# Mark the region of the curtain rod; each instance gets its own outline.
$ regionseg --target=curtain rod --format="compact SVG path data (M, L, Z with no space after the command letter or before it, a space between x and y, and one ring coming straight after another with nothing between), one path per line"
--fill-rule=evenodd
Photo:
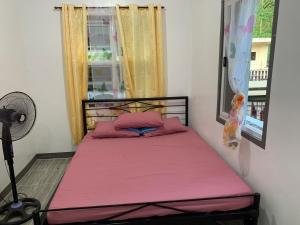
M55 5L54 10L60 10L63 8L60 6L56 6ZM89 8L113 8L111 7L86 7ZM148 8L148 6L138 6L138 8ZM129 8L129 6L120 6L120 8ZM73 8L81 8L81 6L76 6ZM165 9L165 7L163 6L160 8ZM157 6L154 6L154 8L157 8Z

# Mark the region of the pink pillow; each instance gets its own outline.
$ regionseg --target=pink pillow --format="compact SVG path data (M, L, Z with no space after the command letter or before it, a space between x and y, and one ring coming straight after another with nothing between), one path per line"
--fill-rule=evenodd
M145 133L144 136L147 137L157 136L171 134L180 132L184 132L188 130L188 128L181 123L178 117L170 117L172 118L168 118L164 119L164 124L156 130L154 131Z
M139 135L138 133L130 131L124 130L119 130L114 127L114 125L113 121L105 121L103 122L98 122L95 129L92 133L92 137L97 138L112 138L131 137L138 137Z
M159 112L150 111L148 112L126 113L121 115L115 120L114 124L117 129L131 128L135 128L154 127L159 127L163 125L163 120L162 122L161 116Z

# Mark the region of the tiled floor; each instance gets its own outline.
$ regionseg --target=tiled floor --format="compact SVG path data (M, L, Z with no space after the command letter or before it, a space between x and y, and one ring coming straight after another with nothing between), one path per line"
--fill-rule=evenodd
M41 203L42 209L46 207L58 184L60 180L64 173L65 169L68 164L70 160L69 158L61 158L57 159L37 159L29 170L24 176L17 184L18 188L18 192L21 196L24 194L29 197L37 198ZM11 193L6 197L7 201L12 199ZM29 222L25 223L26 225L33 224L30 220Z

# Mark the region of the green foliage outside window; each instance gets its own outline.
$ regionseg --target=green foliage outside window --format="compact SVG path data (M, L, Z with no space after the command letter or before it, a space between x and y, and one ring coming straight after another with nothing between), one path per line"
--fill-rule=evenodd
M274 10L275 4L275 0L260 0L259 3L256 16L256 23L254 28L253 37L256 38L271 38L272 36L272 27Z
M100 87L99 89L98 87L98 91L103 93L108 91L107 86L106 88L106 84L104 81Z

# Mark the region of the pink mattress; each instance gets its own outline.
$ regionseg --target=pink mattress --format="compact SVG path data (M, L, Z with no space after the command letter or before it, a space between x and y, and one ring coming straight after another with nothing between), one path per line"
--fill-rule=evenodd
M201 138L197 133L190 129L187 132L147 138L142 137L134 138L94 139L87 135L78 148L75 155L70 163L49 207L51 209L97 206L108 206L100 209L94 209L62 211L52 211L47 214L48 223L53 224L90 221L104 219L114 215L142 205L146 202L155 202L181 200L187 200L212 197L244 195L251 194L251 190L231 168ZM249 206L253 202L253 197L241 197L237 198L199 201L187 201L162 204L171 207L199 212L224 211L239 209ZM114 219L123 219L167 215L179 213L177 211L151 206ZM136 204L132 206L126 206L110 207L111 205Z

